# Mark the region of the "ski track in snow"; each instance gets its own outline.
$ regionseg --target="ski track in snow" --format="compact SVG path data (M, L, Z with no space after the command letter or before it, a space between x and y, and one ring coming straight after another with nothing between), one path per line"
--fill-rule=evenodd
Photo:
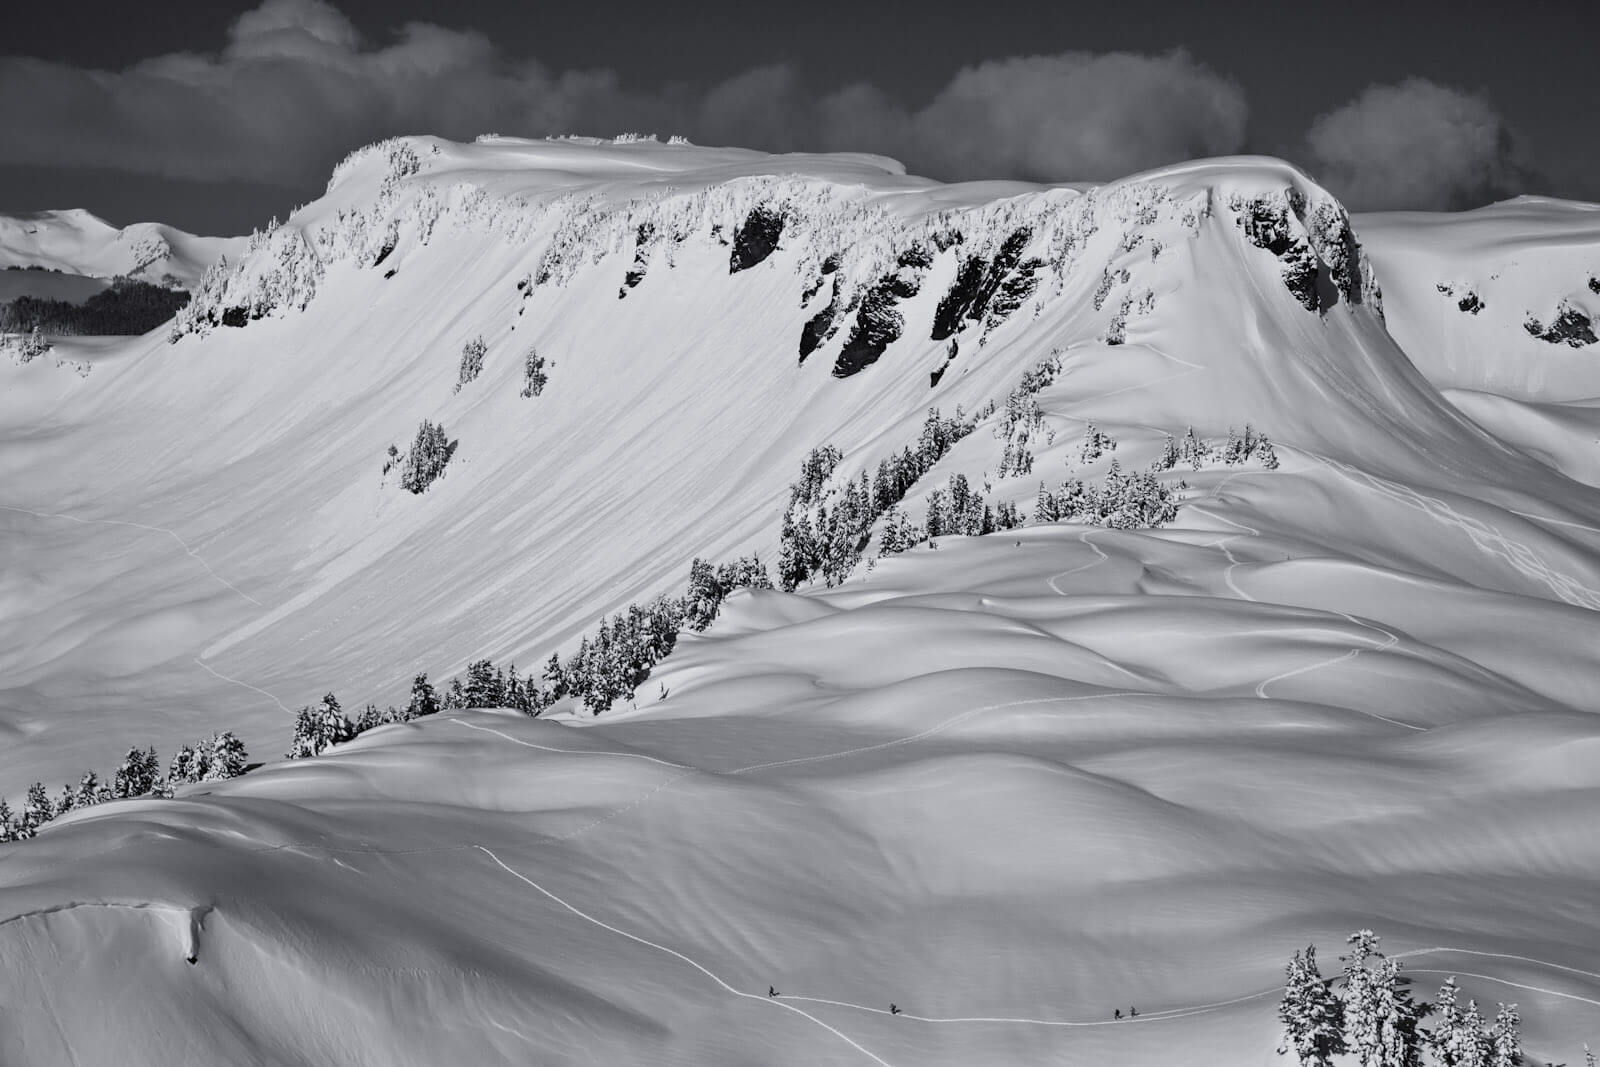
M1331 658L1285 671L1259 682L1254 691L1258 698L1270 699L1267 689L1271 684L1355 659L1364 652L1382 652L1397 646L1400 637L1388 630L1344 612L1333 612L1356 626L1383 635L1382 641L1366 648L1356 648ZM1223 538L1212 545L1222 551L1230 563L1224 574L1224 582L1238 598L1254 603L1261 602L1237 585L1233 578L1233 571L1245 563L1232 555L1229 543L1244 535L1260 537L1260 530L1192 505L1194 512L1239 529L1243 533ZM1389 718L1375 712L1363 711L1360 713L1387 723L1415 731L1425 731L1424 727ZM1230 475L1217 484L1207 495L1208 500L1218 499L1220 492L1232 479L1256 472L1241 471Z
M257 607L263 606L260 602L217 573L181 536L171 529L125 520L103 519L87 519L62 513L48 513L7 505L0 505L0 509L47 519L60 519L84 525L107 525L128 527L167 535L174 539L186 554L198 562L210 576L240 597Z
M1459 530L1481 551L1501 559L1526 577L1545 585L1564 603L1600 611L1600 592L1553 568L1528 546L1511 538L1481 520L1462 515L1443 500L1420 493L1410 486L1377 477L1351 465L1315 453L1301 451L1330 469L1349 477L1360 479L1381 496L1418 510L1441 524Z
M290 709L271 693L247 682L220 673L196 657L192 661L198 666L220 680L251 690L268 698L282 710L287 713L292 713Z
M479 845L474 847L487 856L504 871L588 923L642 945L674 957L699 971L727 992L737 997L770 1003L801 1016L839 1038L856 1050L881 1067L892 1067L888 1062L833 1026L802 1009L779 999L738 989L710 969L686 954L608 923L584 911L510 866L490 848Z

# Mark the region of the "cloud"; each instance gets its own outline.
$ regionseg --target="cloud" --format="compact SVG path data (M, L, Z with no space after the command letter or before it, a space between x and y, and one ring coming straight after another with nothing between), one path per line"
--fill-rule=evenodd
M1307 135L1310 161L1329 188L1356 210L1421 209L1448 210L1477 205L1514 193L1527 177L1510 130L1485 98L1414 77L1396 85L1370 87L1352 102L1315 120Z
M1185 159L1237 152L1244 143L1248 107L1241 89L1178 50L1162 56L1074 53L1006 59L963 69L927 107L911 116L909 133L916 153L931 171L949 177L979 177L998 173L1035 181L1102 180Z
M536 61L512 59L480 33L411 22L384 42L367 42L344 14L325 0L266 0L235 20L218 52L159 55L119 71L97 71L26 58L0 58L0 140L12 165L106 170L190 180L309 186L353 147L390 135L427 132L462 140L486 131L532 135L565 132L612 133L627 129L683 133L698 141L779 150L862 150L897 155L913 170L948 179L1014 177L1038 180L1096 180L1196 155L1236 151L1243 142L1246 108L1240 89L1180 51L1160 56L1074 53L1008 59L965 68L925 107L910 111L872 85L856 85L825 96L809 92L788 64L755 68L699 93L680 86L627 91L613 70L554 72Z

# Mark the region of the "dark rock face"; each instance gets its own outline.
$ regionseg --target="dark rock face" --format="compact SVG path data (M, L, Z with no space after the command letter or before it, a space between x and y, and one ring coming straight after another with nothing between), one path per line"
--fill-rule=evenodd
M759 206L753 210L736 233L730 258L730 274L734 274L763 262L776 250L784 228L785 220L782 214L765 206Z
M1564 344L1576 348L1595 344L1599 339L1588 316L1569 304L1563 303L1555 319L1547 326L1541 325L1539 321L1530 316L1523 325L1530 335L1552 344Z
M850 377L878 360L889 345L901 336L904 328L904 318L896 307L899 302L916 295L920 288L922 274L933 259L924 249L912 249L899 258L897 270L881 279L862 298L855 325L831 371L835 378Z
M221 325L228 327L241 328L247 325L250 317L247 309L241 305L226 309L223 313L221 319Z
M810 319L803 328L799 344L799 362L803 364L806 358L826 341L833 334L840 311L839 296L836 285L832 298L827 306Z
M645 278L647 264L647 248L655 233L655 227L650 223L641 223L636 230L635 256L632 264L624 279L624 283L618 294L619 299L623 298Z
M1476 315L1486 306L1475 292L1469 292L1457 301L1458 309L1463 312Z
M991 326L1009 315L1031 294L1036 284L1035 273L1042 263L1035 258L1021 263L1021 254L1032 236L1031 229L1023 227L1010 234L990 262L975 256L964 260L950 289L941 300L935 312L931 340L943 340L959 332L964 321L988 321Z
M819 269L819 274L806 288L802 293L801 300L802 307L810 303L830 275L837 271L839 263L838 255L831 255L824 260Z
M982 258L973 256L963 261L951 287L941 299L935 312L931 336L932 340L943 340L950 337L959 330L962 322L973 306L984 280L987 264Z
M1309 311L1321 313L1332 303L1326 301L1319 285L1319 262L1307 239L1294 234L1289 223L1290 211L1272 200L1264 197L1249 201L1239 208L1239 222L1248 241L1278 258L1283 264L1281 274L1285 286L1301 305Z
M834 378L847 378L875 363L887 348L903 331L904 319L895 306L901 298L916 294L915 286L908 288L898 275L891 275L874 286L862 300L855 326L841 351L832 371Z
M1587 283L1590 290L1596 294L1600 294L1600 277L1590 277Z

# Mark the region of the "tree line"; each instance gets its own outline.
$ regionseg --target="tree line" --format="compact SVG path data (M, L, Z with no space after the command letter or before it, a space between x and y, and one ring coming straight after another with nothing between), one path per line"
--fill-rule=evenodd
M163 776L155 749L131 748L108 781L93 771L86 772L77 783L66 783L53 801L41 781L29 786L22 809L14 813L6 800L0 798L0 843L32 838L44 824L72 810L115 800L148 796L171 797L178 785L227 779L244 774L249 762L244 743L230 731L223 731L195 744L180 746Z
M1360 1067L1422 1067L1425 1061L1443 1067L1514 1067L1525 1062L1520 1031L1521 1019L1515 1004L1500 1004L1490 1021L1473 998L1462 1004L1454 975L1443 984L1434 1002L1417 1001L1399 960L1380 951L1380 938L1368 929L1349 935L1341 973L1328 978L1321 975L1314 944L1295 954L1286 967L1285 991L1277 1012L1285 1034L1278 1054L1294 1054L1302 1067L1332 1067L1336 1057L1351 1056ZM1585 1045L1586 1067L1595 1067L1595 1058Z

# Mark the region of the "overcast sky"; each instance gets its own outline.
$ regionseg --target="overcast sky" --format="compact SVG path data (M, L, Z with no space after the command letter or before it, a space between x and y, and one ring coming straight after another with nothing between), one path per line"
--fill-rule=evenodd
M652 132L773 150L867 150L897 156L914 172L946 179L1013 177L1041 181L1101 180L1179 159L1240 152L1279 154L1304 167L1357 209L1458 208L1524 192L1600 200L1600 144L1593 115L1600 104L1600 4L1573 0L1489 4L1460 0L1347 0L1330 4L986 0L983 4L859 0L763 5L746 0L562 2L527 0L163 0L156 4L82 0L9 9L0 65L0 212L83 206L119 224L154 218L205 233L242 232L319 194L331 166L355 146L401 132L445 135Z

